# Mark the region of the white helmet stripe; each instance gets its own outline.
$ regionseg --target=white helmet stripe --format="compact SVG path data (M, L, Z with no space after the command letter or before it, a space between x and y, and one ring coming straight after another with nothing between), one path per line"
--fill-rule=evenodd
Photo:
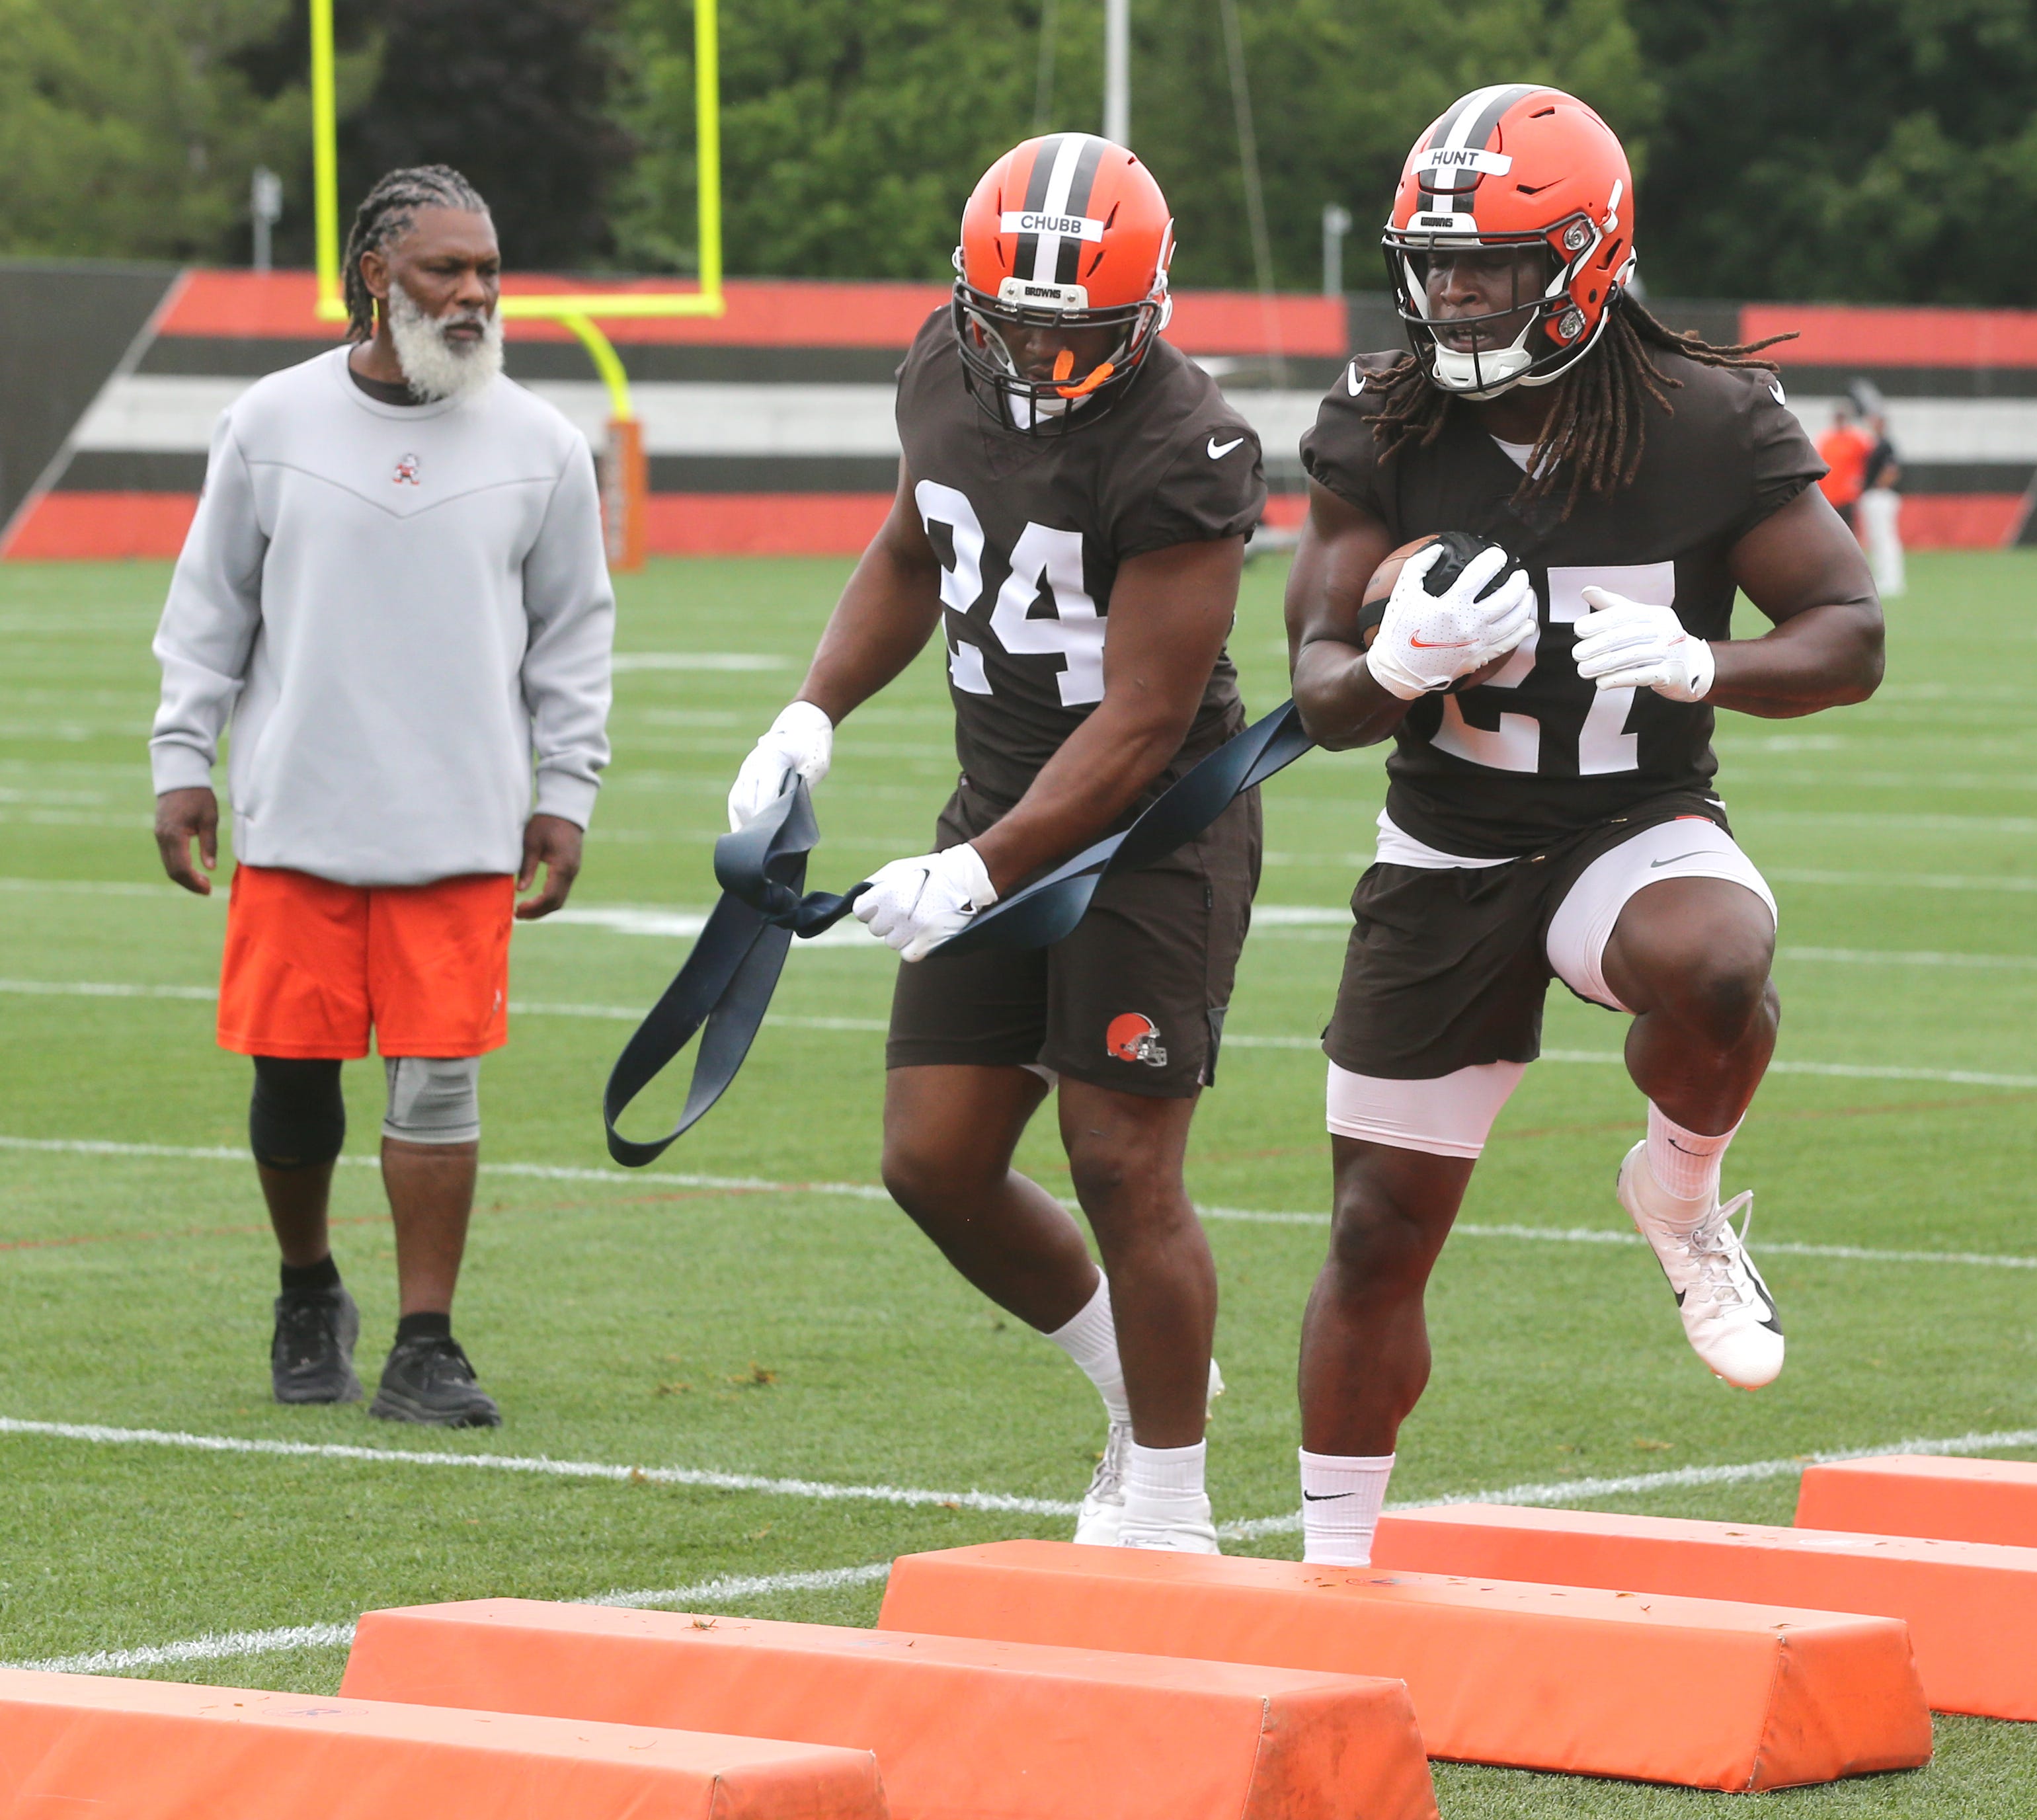
M1084 149L1093 136L1071 133L1060 136L1040 213L1051 217L1065 217L1072 182ZM1056 283L1063 236L1060 233L1041 232L1037 236L1032 280L1042 283Z
M1532 85L1503 84L1487 86L1467 95L1459 104L1446 132L1438 135L1430 149L1483 148L1507 108L1535 90ZM1472 170L1467 182L1453 182L1447 191L1438 185L1436 194L1451 195L1453 212L1471 213L1480 173Z

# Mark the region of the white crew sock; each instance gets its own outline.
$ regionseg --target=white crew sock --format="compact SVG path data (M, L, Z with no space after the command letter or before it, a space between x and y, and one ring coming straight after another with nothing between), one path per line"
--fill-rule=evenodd
M1737 1123L1722 1135L1710 1135L1691 1132L1668 1118L1651 1101L1649 1106L1646 1157L1650 1172L1665 1193L1677 1199L1701 1203L1700 1216L1718 1191L1723 1155L1739 1127Z
M1081 1310L1063 1326L1045 1336L1062 1348L1094 1384L1105 1404L1109 1420L1114 1424L1128 1424L1131 1418L1112 1312L1108 1280L1100 1274L1094 1293Z
M1369 1565L1372 1544L1396 1456L1342 1456L1313 1453L1298 1449L1303 1501L1304 1559L1306 1563L1344 1566Z
M1128 1448L1124 1476L1126 1531L1181 1521L1207 1520L1208 1508L1205 1491L1207 1441L1177 1448L1147 1448L1133 1441Z

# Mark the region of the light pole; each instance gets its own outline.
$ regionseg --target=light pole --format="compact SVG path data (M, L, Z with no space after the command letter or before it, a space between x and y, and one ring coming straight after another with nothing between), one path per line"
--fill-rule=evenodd
M1325 204L1322 210L1322 247L1323 294L1328 297L1343 295L1343 250L1344 237L1353 223L1349 210L1339 204Z
M264 166L256 166L251 174L250 203L253 232L253 270L263 274L272 270L272 228L281 216L282 206L282 186L278 175Z
M1129 43L1129 0L1105 0L1104 118L1102 135L1117 144L1128 146L1130 136Z

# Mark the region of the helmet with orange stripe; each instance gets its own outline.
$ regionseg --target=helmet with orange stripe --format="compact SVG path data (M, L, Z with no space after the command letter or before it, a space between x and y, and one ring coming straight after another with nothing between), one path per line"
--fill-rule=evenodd
M1419 138L1405 164L1382 241L1397 305L1415 353L1431 382L1444 391L1488 398L1519 385L1546 385L1569 369L1597 342L1613 300L1631 281L1634 272L1632 176L1620 141L1597 113L1578 99L1552 88L1520 83L1480 89L1459 99ZM1481 259L1510 264L1512 305L1465 315L1438 308L1453 262Z
M1170 317L1168 267L1174 247L1166 200L1145 164L1127 149L1097 135L1064 132L1027 140L998 160L980 180L965 208L954 262L953 318L965 374L973 395L1004 424L1030 432L1063 431L1098 416L1130 381Z

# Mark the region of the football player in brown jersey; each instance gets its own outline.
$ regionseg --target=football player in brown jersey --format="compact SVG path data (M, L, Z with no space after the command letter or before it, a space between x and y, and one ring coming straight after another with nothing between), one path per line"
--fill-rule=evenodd
M952 305L928 319L900 369L896 417L903 454L894 506L841 595L799 693L746 762L729 802L732 826L773 799L792 772L818 781L837 725L943 632L962 775L935 828L935 851L879 870L855 913L902 954L888 1040L882 1174L898 1203L981 1291L1060 1344L1094 1381L1109 1413L1108 1443L1079 1519L1076 1540L1214 1552L1203 1442L1216 1292L1210 1252L1183 1187L1184 1145L1199 1091L1209 1083L1260 864L1259 806L1243 797L1201 837L1156 865L1104 883L1076 931L1049 950L943 957L936 945L1029 877L1128 821L1166 784L1244 724L1234 670L1225 651L1247 537L1264 502L1257 437L1205 373L1164 340L1173 228L1159 187L1131 153L1098 137L1069 132L1027 141L991 167L965 210ZM1099 1275L1077 1225L1054 1197L1011 1166L1020 1135L1051 1090L1075 1188L1103 1257Z
M1375 862L1354 893L1355 927L1326 1042L1335 1191L1333 1239L1306 1314L1300 1373L1306 1550L1312 1561L1364 1563L1403 1420L1429 1375L1423 1290L1494 1118L1537 1048L1549 980L1629 1017L1625 1059L1649 1103L1647 1134L1619 1166L1617 1193L1664 1266L1694 1350L1726 1382L1753 1389L1782 1369L1782 1323L1730 1218L1750 1197L1720 1204L1721 1158L1767 1066L1777 1029L1772 894L1728 830L1710 744L1714 708L1787 718L1866 698L1882 674L1880 610L1859 548L1813 484L1823 470L1767 362L1669 332L1635 300L1632 179L1618 138L1587 106L1554 89L1514 84L1467 94L1420 136L1407 162L1384 241L1412 353L1356 358L1327 395L1302 447L1310 506L1287 594L1295 695L1309 732L1333 749L1395 740ZM1358 629L1360 600L1382 557L1420 534L1449 530L1496 542L1525 569L1539 610L1525 636L1491 557L1432 595L1425 552L1405 563L1369 652ZM1736 587L1774 625L1759 639L1731 636ZM1504 654L1505 663L1476 686L1453 687Z

